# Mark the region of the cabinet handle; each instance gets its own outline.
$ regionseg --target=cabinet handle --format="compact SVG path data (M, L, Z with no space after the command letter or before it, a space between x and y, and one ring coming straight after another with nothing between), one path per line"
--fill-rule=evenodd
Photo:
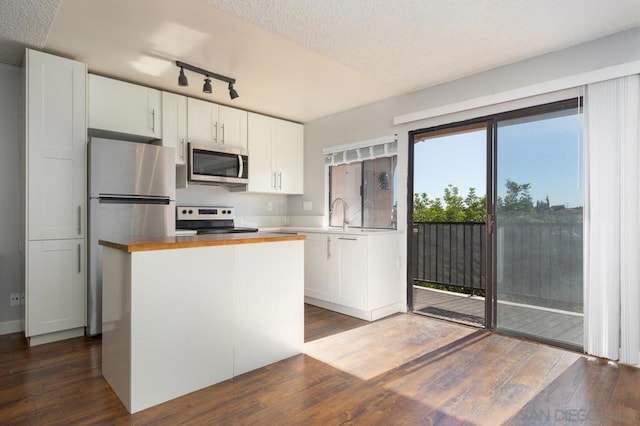
M331 241L330 237L327 237L327 259L330 259L331 257Z
M214 127L214 131L215 137L214 135L214 140L217 144L218 140L218 125L217 121L213 123Z
M271 175L272 180L272 184L271 185L274 190L277 189L276 184L276 173L274 172L272 172L272 177Z
M279 181L278 188L279 189L281 190L282 188L282 172L278 172Z
M82 231L82 209L81 205L78 205L78 234L81 235Z
M78 258L78 273L81 273L81 245L79 242L77 246Z
M357 241L357 238L352 238L342 237L337 238L340 240L355 241Z
M221 126L222 130L222 142L224 145L225 141L225 127L223 122Z
M185 142L183 137L181 140L181 157L183 161L185 158Z
M152 133L156 134L155 133L155 109L152 109Z

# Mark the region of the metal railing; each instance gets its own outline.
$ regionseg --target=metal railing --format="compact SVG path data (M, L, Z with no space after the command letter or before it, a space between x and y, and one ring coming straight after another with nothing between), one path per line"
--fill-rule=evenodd
M498 251L497 255L498 292L511 300L522 300L548 306L568 305L581 307L583 300L583 281L582 259L583 253L582 222L569 223L508 223L497 226ZM413 234L413 256L412 269L414 281L461 288L467 290L486 289L486 225L481 223L430 222L426 223L414 223Z

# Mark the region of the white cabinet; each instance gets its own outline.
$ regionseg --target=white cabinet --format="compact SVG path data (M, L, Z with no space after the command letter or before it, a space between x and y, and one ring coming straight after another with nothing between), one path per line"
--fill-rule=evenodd
M27 49L25 64L25 166L25 250L25 334L33 345L84 334L86 297L85 292L86 277L85 266L86 189L86 65L71 60Z
M27 273L28 285L26 291L27 304L26 310L27 336L35 336L77 328L85 326L85 277L86 273L85 262L85 239L71 239L69 240L55 240L33 241L28 242L28 262Z
M234 376L241 374L286 358L302 352L304 339L304 292L302 284L304 273L304 246L302 241L268 243L239 245L235 246L236 260L236 276L234 284ZM256 322L256 312L259 318Z
M314 305L370 321L404 310L404 284L399 260L400 239L398 233L388 233L377 235L361 235L330 233L306 233L305 250L305 302Z
M217 144L221 146L239 147L247 150L247 112L233 108L224 106L201 100L189 98L187 104L188 138L189 142L207 144Z
M28 240L78 238L84 236L86 211L86 123L85 106L86 68L84 64L36 51L26 50L26 148L27 216Z
M248 120L249 177L248 191L263 193L303 194L303 126L298 124L253 113L249 113Z
M368 310L369 306L368 300L367 271L367 256L369 237L359 236L345 236L335 236L336 246L335 261L336 265L335 272L336 287L335 298L336 303L360 310Z
M89 128L105 131L126 134L149 140L162 138L161 117L161 91L96 75L89 74Z
M187 153L186 147L187 141L187 97L167 92L162 92L162 146L171 147L175 149L175 161L177 165L186 165L187 161L186 157Z
M305 258L304 262L305 266L304 276L305 288L305 296L311 297L323 300L332 301L332 290L331 285L333 281L329 279L330 266L332 253L331 239L331 235L316 233L307 233L305 243Z

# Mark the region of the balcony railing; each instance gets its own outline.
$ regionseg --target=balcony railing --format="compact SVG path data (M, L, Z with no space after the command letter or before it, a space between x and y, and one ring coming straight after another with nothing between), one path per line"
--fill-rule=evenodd
M498 247L497 258L497 274L499 297L508 300L564 309L581 309L583 301L582 270L583 243L581 222L569 223L510 223L497 226ZM412 264L414 281L460 288L467 292L486 289L486 227L484 223L469 223L431 222L414 224L413 235L413 260Z

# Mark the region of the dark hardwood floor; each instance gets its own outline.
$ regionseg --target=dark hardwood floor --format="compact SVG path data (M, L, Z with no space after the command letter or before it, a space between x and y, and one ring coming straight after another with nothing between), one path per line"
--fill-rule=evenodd
M0 336L0 425L130 424L169 425L184 424L335 425L340 424L383 425L450 424L640 424L640 370L583 356L576 353L412 314L397 315L371 324L312 307L305 308L307 336L304 353L130 416L100 375L100 341L80 338L27 349L22 334Z

